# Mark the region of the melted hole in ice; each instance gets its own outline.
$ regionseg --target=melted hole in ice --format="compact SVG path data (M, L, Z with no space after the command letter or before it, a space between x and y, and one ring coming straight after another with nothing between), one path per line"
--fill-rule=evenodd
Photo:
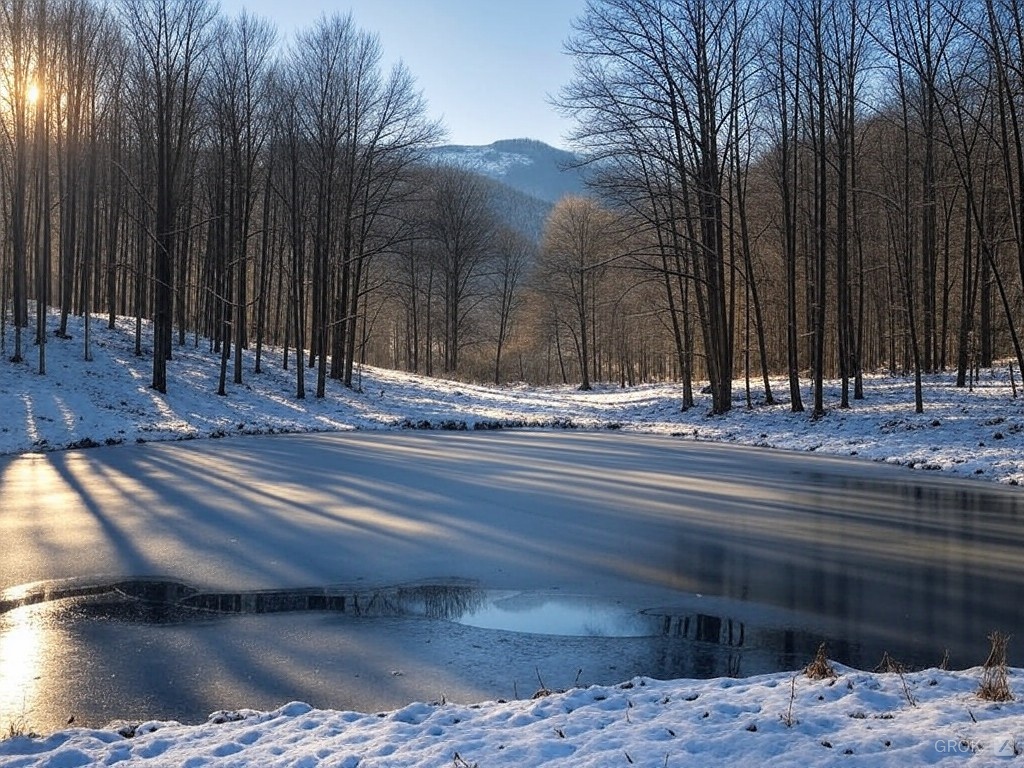
M609 637L641 637L654 636L662 633L660 617L644 614L618 603L588 597L515 592L485 592L481 601L453 619L460 624L478 628L560 636Z

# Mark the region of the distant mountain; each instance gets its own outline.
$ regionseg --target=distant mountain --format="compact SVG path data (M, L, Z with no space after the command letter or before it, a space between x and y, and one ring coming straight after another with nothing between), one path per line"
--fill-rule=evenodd
M479 173L552 205L567 194L585 194L582 170L577 167L578 158L572 153L552 147L544 142L528 139L500 140L485 146L447 145L430 151L436 161L448 163Z
M509 184L484 176L485 180L491 187L490 198L495 211L501 222L536 242L540 241L546 221L554 204L519 190Z

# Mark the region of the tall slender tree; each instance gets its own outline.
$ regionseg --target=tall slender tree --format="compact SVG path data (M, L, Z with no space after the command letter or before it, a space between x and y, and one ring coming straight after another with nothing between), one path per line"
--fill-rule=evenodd
M121 12L132 46L132 87L137 90L136 105L143 111L154 132L152 136L141 137L140 150L151 154L155 174L153 180L153 257L152 287L153 303L153 365L152 388L162 393L167 392L167 362L172 355L173 299L180 206L189 169L190 153L199 118L198 110L200 87L205 70L210 27L216 8L206 0L121 0Z

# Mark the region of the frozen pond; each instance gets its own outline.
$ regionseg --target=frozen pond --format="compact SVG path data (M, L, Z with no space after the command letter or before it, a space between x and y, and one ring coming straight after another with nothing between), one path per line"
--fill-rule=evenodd
M296 698L321 707L379 710L421 699L472 700L531 695L538 687L617 682L637 674L665 677L743 675L800 667L825 639L832 657L861 669L874 667L885 651L909 666L935 666L947 652L954 668L981 663L993 628L1024 638L1019 596L1024 590L1024 497L1018 489L938 479L929 474L838 459L630 435L526 432L499 434L357 434L241 439L17 457L0 461L0 534L6 546L0 570L0 726L14 721L47 732L66 723L101 724L115 718L201 720L213 709L275 706ZM86 588L118 584L116 594Z

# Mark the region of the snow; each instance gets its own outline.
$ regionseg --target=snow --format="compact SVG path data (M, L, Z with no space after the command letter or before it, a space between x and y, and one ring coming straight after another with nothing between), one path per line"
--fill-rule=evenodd
M1024 724L1024 705L987 703L975 696L980 670L874 674L836 666L836 677L816 681L800 673L702 681L634 679L615 686L581 688L517 701L474 704L414 703L394 711L370 714L317 710L296 701L266 714L249 710L213 713L206 725L186 726L173 722L143 722L130 731L70 729L42 738L17 737L0 743L0 764L7 766L155 765L282 766L477 766L664 766L788 765L815 766L997 765L1015 758Z
M489 146L450 145L434 150L433 155L438 161L493 178L500 178L507 174L512 167L533 165L534 160L526 155Z
M836 665L837 677L815 681L798 671L741 679L658 681L639 677L616 686L580 688L519 701L474 704L414 703L392 712L364 713L315 710L296 701L271 712L217 712L202 726L157 721L95 729L70 728L44 737L14 736L0 741L0 766L185 765L481 766L563 765L567 766L842 765L889 766L959 764L998 765L1017 756L1024 738L1024 704L991 703L976 696L983 670L868 673ZM263 373L254 375L252 353L247 353L243 385L229 384L227 397L216 397L218 356L203 342L175 348L166 397L149 389L150 360L133 356L133 320L121 318L111 331L99 317L93 323L93 361L83 362L82 321L73 318L68 339L51 338L46 346L47 375L35 372L36 347L26 344L28 363L12 364L13 332L8 327L0 376L0 453L21 453L83 446L266 433L415 428L475 429L516 427L614 429L850 456L1008 484L1024 483L1024 402L1013 397L1008 366L984 371L972 391L956 388L949 372L925 377L925 414L914 415L911 381L878 373L865 380L866 398L847 410L838 409L838 383L828 385L829 414L817 422L783 404L767 407L758 388L752 410L740 398L728 416L710 416L707 395L692 410L681 412L679 386L671 383L622 388L604 384L587 393L572 387L484 386L437 380L370 368L360 370L358 392L329 381L327 398L294 399L294 372L281 370L280 349L266 352ZM1023 670L1010 669L1010 687L1019 700ZM777 397L786 391L780 380L772 383Z

